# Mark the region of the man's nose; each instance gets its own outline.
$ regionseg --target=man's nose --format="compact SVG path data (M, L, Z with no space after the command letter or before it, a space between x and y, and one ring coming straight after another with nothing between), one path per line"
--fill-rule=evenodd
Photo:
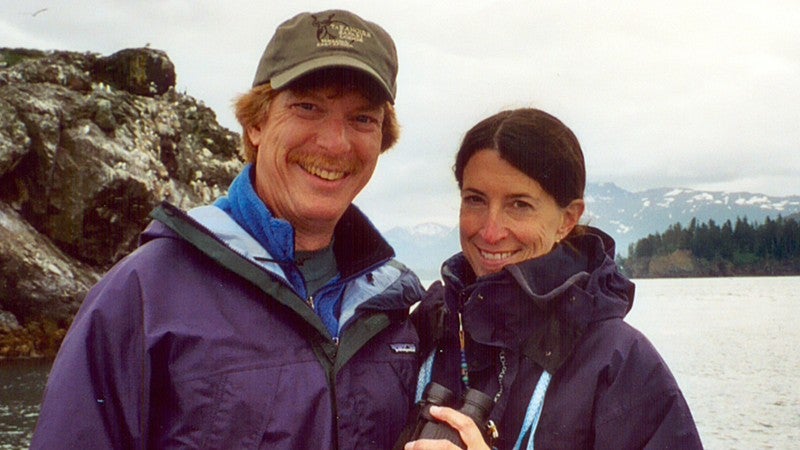
M347 130L347 122L345 118L339 117L327 117L320 125L317 131L317 144L322 147L332 152L344 152L349 150L350 145Z

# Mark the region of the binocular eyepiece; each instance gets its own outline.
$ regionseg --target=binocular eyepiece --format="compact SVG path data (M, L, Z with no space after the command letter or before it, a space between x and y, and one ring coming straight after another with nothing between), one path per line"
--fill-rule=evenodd
M411 439L409 441L420 439L445 439L455 444L461 448L467 449L458 432L447 424L439 421L430 415L430 406L437 406L456 407L455 396L452 391L437 383L431 382L427 389L421 405L418 421ZM463 403L458 411L471 418L483 433L487 428L488 418L493 406L493 399L484 393L475 389L469 389L465 393Z

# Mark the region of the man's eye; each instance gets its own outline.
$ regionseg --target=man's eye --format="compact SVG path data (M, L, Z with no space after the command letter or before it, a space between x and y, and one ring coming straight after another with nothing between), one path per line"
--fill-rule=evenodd
M308 111L313 111L316 109L316 105L312 103L301 102L294 105L296 106L296 107L303 110Z
M375 118L369 115L362 115L364 114L356 116L356 121L362 124L377 124L378 120Z

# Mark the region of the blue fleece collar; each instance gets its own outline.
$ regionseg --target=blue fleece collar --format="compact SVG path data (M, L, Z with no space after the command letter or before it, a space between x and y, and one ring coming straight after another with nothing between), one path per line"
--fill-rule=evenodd
M283 268L288 280L302 298L307 297L305 285L301 275L294 264L294 229L288 221L274 217L267 206L256 193L253 184L253 164L248 164L234 180L229 188L228 195L221 197L215 202L215 206L221 209L231 216L235 221L262 245Z

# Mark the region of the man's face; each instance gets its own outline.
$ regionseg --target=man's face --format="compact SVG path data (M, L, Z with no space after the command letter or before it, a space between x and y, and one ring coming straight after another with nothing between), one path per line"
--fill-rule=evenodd
M271 102L266 119L261 124L247 129L248 136L258 151L255 166L255 190L276 217L286 219L298 230L309 232L319 229L329 230L337 222L354 198L368 182L374 171L380 151L384 110L382 105L376 106L358 91L344 91L334 88L317 88L304 92L295 92L289 89L279 92Z

